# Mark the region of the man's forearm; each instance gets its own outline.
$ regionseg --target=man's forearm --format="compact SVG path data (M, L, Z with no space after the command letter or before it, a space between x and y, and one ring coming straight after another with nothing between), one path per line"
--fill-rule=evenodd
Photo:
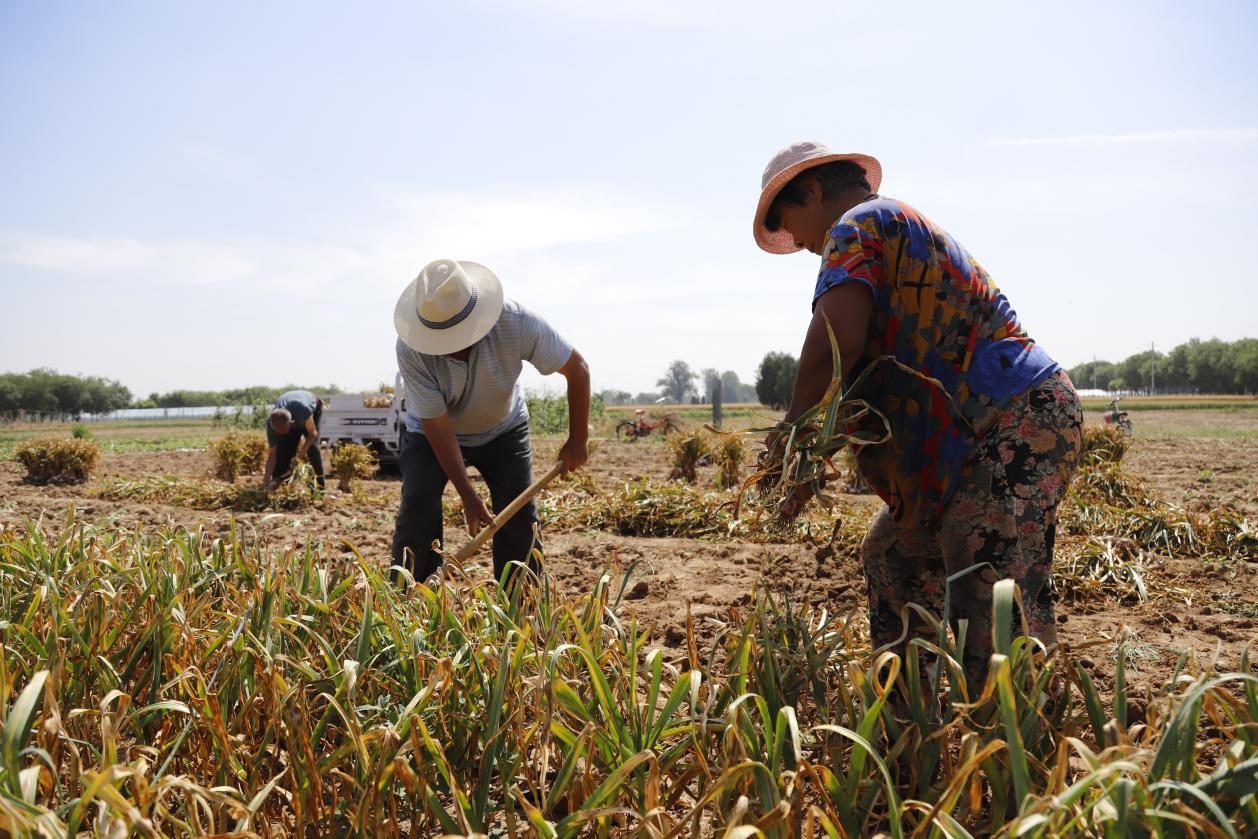
M439 420L421 420L425 434L441 468L461 497L473 490L456 436L446 417L444 423Z
M590 399L591 401L590 382L588 368L585 364L581 364L567 376L567 395L569 418L569 439L588 442Z
M318 444L319 434L318 428L311 417L305 421L302 430L302 438L298 447L297 456L300 457L306 453L311 447Z
M273 475L276 462L276 454L274 449L270 449L268 453L264 468L264 482L269 482Z

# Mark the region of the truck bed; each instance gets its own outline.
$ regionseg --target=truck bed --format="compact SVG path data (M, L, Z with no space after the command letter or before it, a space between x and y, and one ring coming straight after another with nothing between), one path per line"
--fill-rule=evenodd
M332 448L343 443L357 443L371 448L382 464L396 463L399 454L401 397L382 393L361 393L357 394L339 394L322 397L323 409L320 424L320 436L323 445Z

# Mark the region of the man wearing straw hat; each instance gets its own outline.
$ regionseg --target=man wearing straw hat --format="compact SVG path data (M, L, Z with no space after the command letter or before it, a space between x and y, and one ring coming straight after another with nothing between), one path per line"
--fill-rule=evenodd
M892 436L888 442L859 449L860 472L887 504L873 520L862 546L873 647L900 648L905 612L914 634L927 629L906 606L912 601L942 615L944 589L951 583L950 617L969 620L963 663L973 679L985 676L992 649L992 585L1007 577L1019 583L1030 633L1048 645L1057 638L1050 576L1057 509L1080 457L1082 412L1072 384L1058 364L1028 336L1005 296L971 255L946 232L907 204L878 194L883 169L875 158L861 154L836 154L817 142L800 142L779 151L766 167L754 222L754 239L763 250L780 255L806 249L822 258L811 298L813 311L786 420L787 424L821 401L834 373L827 321L838 341L845 383L873 365L863 382L846 396L864 400L885 417ZM806 487L788 502L788 514L808 499ZM871 413L872 432L883 437L883 422Z
M497 275L476 262L441 259L426 265L400 296L394 312L398 361L405 388L406 412L400 458L403 486L392 546L393 562L406 568L421 582L439 567L443 558L432 546L443 541L441 497L448 480L462 499L468 529L473 535L494 519L468 479L467 466L474 466L486 481L495 511L501 510L531 485L531 444L527 408L518 379L526 360L544 375L557 372L566 377L570 432L558 455L564 473L582 466L587 457L590 384L588 368L582 356L539 316L505 297ZM530 562L538 514L532 499L493 536L493 568L498 580L512 562Z

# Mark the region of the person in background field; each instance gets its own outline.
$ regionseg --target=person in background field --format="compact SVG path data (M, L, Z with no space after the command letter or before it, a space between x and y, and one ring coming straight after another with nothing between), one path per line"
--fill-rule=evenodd
M473 535L493 518L469 480L467 466L475 466L487 484L495 512L504 508L532 484L530 436L526 404L518 379L525 360L543 374L558 372L566 378L570 434L557 455L565 473L581 466L587 459L590 383L587 363L545 320L512 300L505 300L498 276L479 263L441 259L428 264L402 294L395 308L398 362L405 389L406 414L400 456L403 486L392 545L393 564L406 567L419 582L438 569L443 559L432 545L443 543L442 496L447 481L452 482L462 501L468 528ZM532 563L537 509L532 500L492 537L494 577L500 581L512 562Z
M907 204L878 194L882 165L867 154L835 154L819 143L800 142L778 152L766 167L754 222L754 239L764 251L783 254L806 249L822 258L811 300L813 310L786 419L791 421L820 401L834 374L827 319L839 343L845 382L871 364L876 366L852 398L865 399L888 418L893 436L889 443L861 448L858 460L861 473L887 504L874 518L862 545L873 647L903 650L901 612L912 601L942 615L946 577L979 565L952 585L951 618L969 620L963 661L974 691L980 689L992 651L992 587L1004 577L1020 585L1029 632L1051 647L1057 636L1050 578L1057 510L1080 458L1082 411L1072 384L1058 364L1027 335L1009 302L974 258L946 232ZM942 389L882 358L886 356L941 383ZM909 610L910 634L927 634L927 627ZM808 499L803 487L787 505L792 514Z
M294 463L307 454L320 488L325 488L325 478L319 443L319 423L322 413L322 401L309 391L295 390L282 394L277 400L268 418L267 427L268 452L264 472L263 485L268 490L289 475Z

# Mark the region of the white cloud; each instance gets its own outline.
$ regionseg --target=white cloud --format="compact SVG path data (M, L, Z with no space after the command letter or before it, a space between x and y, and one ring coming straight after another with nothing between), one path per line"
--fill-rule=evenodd
M615 202L592 190L560 189L520 195L470 191L455 194L426 191L393 192L349 209L325 230L309 230L308 239L168 241L0 230L0 277L12 278L33 311L47 295L94 294L107 287L127 288L129 293L106 303L114 327L133 334L153 335L155 322L183 311L187 300L198 300L196 314L215 324L215 333L228 347L210 358L187 361L186 382L166 381L149 365L131 371L114 340L101 353L101 362L143 390L221 382L222 369L252 369L257 376L272 361L256 359L256 338L274 327L276 316L335 339L335 343L277 364L283 380L362 382L388 376L380 361L391 363L391 312L398 293L426 261L443 256L476 259L500 274L509 295L542 313L599 361L601 383L632 383L648 377L632 359L640 345L684 355L657 320L660 298L688 297L691 289L677 289L678 269L667 255L678 246L679 216L667 208L619 196ZM616 312L617 323L635 323L627 343L606 326L608 312ZM90 332L92 321L75 309L76 330ZM122 301L140 293L149 301L146 308L126 306Z
M1052 137L1005 138L987 141L986 145L997 146L1065 146L1161 143L1250 143L1258 141L1258 129L1179 129L1092 135L1084 135Z
M151 276L160 276L163 282L181 285L206 285L242 279L257 272L258 266L253 256L240 248L193 241L157 243L128 238L91 237L85 238L0 231L0 262L44 271L81 277L116 276L121 275L139 280Z
M458 259L459 254L485 261L547 251L564 246L605 243L674 226L680 221L676 213L648 203L630 200L610 200L590 190L562 189L518 197L462 192L393 193L384 197L395 213L391 223L405 226L400 235L416 258L449 254Z
M586 259L564 251L575 246L597 246L677 225L660 208L630 201L610 201L593 194L568 190L523 197L425 192L395 193L387 196L371 222L346 219L335 225L336 236L313 244L294 241L250 241L146 240L129 237L85 237L0 230L0 263L58 274L71 281L107 277L137 284L149 282L183 285L246 285L249 289L302 287L317 289L343 283L389 290L400 287L426 262L442 256L475 259L501 271L531 277L533 282L553 292L587 274Z

